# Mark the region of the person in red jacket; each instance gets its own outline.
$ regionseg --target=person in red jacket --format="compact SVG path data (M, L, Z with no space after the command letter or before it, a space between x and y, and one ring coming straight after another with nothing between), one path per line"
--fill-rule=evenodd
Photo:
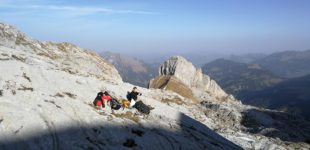
M109 93L105 91L103 96L101 98L103 101L102 107L104 108L105 106L105 101L108 101L112 99L112 98L109 94Z
M103 92L105 93L101 92L100 92L96 95L98 96L96 97L93 103L95 106L104 108L105 106L105 101L111 100L113 98L107 93L109 92Z

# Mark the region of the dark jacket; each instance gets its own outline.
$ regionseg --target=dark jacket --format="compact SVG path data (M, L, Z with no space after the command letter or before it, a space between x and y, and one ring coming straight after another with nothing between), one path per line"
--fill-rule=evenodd
M130 100L133 99L136 101L138 97L139 94L140 96L140 93L138 92L133 92L133 91L129 94Z

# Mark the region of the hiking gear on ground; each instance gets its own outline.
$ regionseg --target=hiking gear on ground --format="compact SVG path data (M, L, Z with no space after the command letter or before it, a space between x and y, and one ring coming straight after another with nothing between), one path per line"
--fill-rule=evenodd
M102 104L102 108L105 108L105 104Z
M121 100L117 102L120 102L118 103L124 106L126 108L128 108L130 104L130 101L126 100Z
M133 107L135 108L140 112L145 114L149 114L150 112L150 111L149 107L142 102L143 101L138 101L138 103L137 101Z
M110 101L111 109L117 110L121 108L121 106L116 99L111 99Z

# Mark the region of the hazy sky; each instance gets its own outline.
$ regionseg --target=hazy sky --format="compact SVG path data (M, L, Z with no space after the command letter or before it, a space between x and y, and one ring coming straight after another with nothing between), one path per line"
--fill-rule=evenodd
M217 52L226 53L265 52L287 50L303 50L310 49L310 0L211 0L93 0L0 0L0 21L11 24L30 36L42 41L53 41L60 42L67 41L87 49L91 49L95 51L110 51L123 53L132 55L143 54L147 51L150 53L183 52L195 51L199 53Z

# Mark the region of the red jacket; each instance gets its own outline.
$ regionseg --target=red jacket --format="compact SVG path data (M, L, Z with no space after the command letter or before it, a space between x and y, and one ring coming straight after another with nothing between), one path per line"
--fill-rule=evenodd
M103 104L106 102L104 100L108 100L107 101L112 99L112 97L108 95L103 95L105 96L101 96L102 101L103 100Z
M113 98L111 96L106 95L99 97L102 99L100 100L96 99L94 102L95 105L100 107L101 106L103 105L101 104L105 104L105 100L110 100Z

